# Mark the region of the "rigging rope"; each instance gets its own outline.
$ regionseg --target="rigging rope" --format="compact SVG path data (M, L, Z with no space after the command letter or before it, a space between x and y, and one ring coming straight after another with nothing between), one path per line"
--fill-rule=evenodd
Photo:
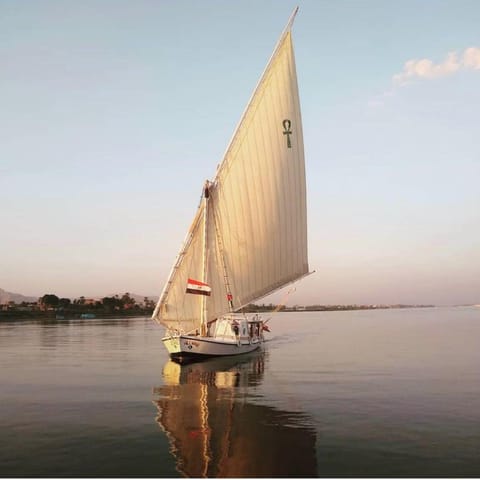
M272 313L272 316L265 321L264 320L263 325L265 325L272 319L274 314L278 312L280 309L284 307L288 298L290 294L296 291L296 287L291 287L287 292L282 299L280 305L279 303Z

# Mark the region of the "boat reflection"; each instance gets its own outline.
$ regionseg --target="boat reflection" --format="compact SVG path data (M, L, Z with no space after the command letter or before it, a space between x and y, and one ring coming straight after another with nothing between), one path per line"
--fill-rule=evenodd
M156 420L167 435L178 472L188 477L317 477L316 453L315 449L316 433L305 414L280 410L260 403L255 394L255 387L262 382L265 363L265 352L260 352L241 357L225 357L198 363L182 365L170 361L164 366L163 375L164 385L154 389L155 403L159 412Z

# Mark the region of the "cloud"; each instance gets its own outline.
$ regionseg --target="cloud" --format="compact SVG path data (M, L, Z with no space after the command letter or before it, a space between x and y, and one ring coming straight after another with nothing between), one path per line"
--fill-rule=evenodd
M448 53L445 59L442 63L436 64L430 59L412 60L407 61L404 66L403 71L393 76L392 80L394 86L402 86L407 84L416 79L431 79L451 75L461 70L465 70L469 69L480 70L480 47L468 47L460 55L455 52Z
M406 62L402 72L393 75L392 80L392 84L389 90L377 95L368 102L368 106L372 108L382 107L385 103L388 97L394 96L398 88L411 83L415 80L422 79L432 79L451 75L463 70L480 70L480 47L469 47L459 54L454 51L447 54L445 59L442 63L436 64L430 59L410 60Z
M468 47L464 52L463 56L463 60L465 68L469 68L473 69L480 70L480 48L476 47Z

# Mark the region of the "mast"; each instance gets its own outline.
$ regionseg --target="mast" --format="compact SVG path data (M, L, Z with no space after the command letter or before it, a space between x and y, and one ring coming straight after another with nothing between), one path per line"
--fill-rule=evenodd
M210 185L208 180L206 180L204 188L203 200L204 202L204 219L203 246L202 269L202 282L207 284L208 260L208 210L210 193L209 192L209 187ZM206 336L207 312L207 297L202 295L201 329L201 334Z

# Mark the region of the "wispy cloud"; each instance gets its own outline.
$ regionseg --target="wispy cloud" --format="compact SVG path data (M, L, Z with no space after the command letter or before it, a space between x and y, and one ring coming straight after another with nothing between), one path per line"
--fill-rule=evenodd
M449 52L443 62L436 64L431 59L423 59L419 60L415 59L407 61L404 66L403 71L394 75L392 79L394 86L402 86L407 84L416 79L431 79L451 75L459 71L469 69L480 70L480 47L469 47L459 54L456 52Z
M480 47L476 47L472 46L459 53L455 51L449 52L443 62L436 64L431 59L413 59L406 62L401 72L393 75L390 89L378 95L369 101L368 105L373 108L383 106L387 98L393 96L398 88L402 87L420 79L431 79L448 76L463 70L480 70Z

